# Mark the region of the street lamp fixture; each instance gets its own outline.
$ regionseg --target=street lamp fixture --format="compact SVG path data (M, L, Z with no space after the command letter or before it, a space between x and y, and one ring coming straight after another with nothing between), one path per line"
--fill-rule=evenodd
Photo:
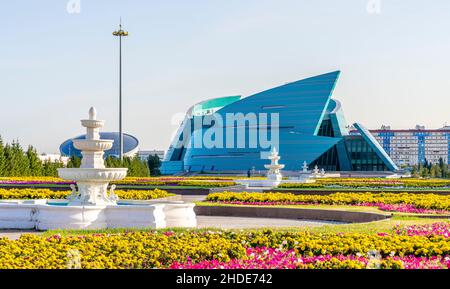
M128 32L123 30L122 27L121 21L120 20L119 29L119 30L113 32L113 36L119 37L119 157L122 162L123 158L123 141L122 120L122 37L124 37L128 36Z

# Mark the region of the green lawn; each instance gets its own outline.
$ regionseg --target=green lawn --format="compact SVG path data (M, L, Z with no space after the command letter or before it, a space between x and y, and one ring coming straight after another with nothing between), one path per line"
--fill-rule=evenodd
M394 216L393 218L384 220L365 223L341 224L334 224L315 227L303 227L281 228L266 228L278 231L289 231L296 232L307 231L313 233L362 233L367 234L386 233L390 233L395 226L405 226L429 224L439 222L445 222L449 223L450 219L446 218L440 219L433 219L399 216ZM156 231L160 232L171 231L179 232L188 231L195 231L202 232L214 230L220 230L212 227L211 228L195 229L169 228L154 230L156 229L114 229L92 230L54 230L43 232L41 236L47 237L58 234L62 236L74 236L94 234L115 234L136 231ZM253 231L256 229L237 229L235 230L228 230L231 231Z
M342 211L365 212L371 212L381 214L397 216L408 217L423 217L421 218L430 217L435 218L440 217L445 218L450 216L450 213L445 215L433 214L404 213L400 212L391 212L379 210L377 207L362 206L340 205L328 205L324 204L312 205L266 205L268 206L260 205L246 205L228 204L216 202L194 202L198 206L228 206L261 207L270 207L289 208L312 209L316 209L333 210Z
M398 215L394 215L393 218L389 219L365 223L342 224L319 226L321 227L300 228L296 230L303 231L308 231L316 233L362 233L367 234L386 233L390 233L396 225L403 226L419 225L435 223L440 222L445 222L449 223L450 219L446 218L438 219L434 219L402 216Z

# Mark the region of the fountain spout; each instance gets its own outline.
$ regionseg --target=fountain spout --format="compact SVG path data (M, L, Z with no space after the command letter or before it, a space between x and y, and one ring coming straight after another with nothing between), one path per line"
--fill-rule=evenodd
M89 111L89 119L92 120L96 120L96 117L97 113L95 107L91 107Z

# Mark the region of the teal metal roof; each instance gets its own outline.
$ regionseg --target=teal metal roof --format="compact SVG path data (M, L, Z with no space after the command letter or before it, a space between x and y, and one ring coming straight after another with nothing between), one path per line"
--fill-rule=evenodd
M212 110L216 110L235 102L241 99L241 96L225 96L227 97L222 97L216 98L209 100L204 101L194 106L192 112L193 115L202 115L207 114Z

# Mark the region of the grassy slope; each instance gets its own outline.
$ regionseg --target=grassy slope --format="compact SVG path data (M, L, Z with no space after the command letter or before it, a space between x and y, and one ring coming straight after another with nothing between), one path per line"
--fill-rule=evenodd
M391 215L391 213L396 216L411 217L419 217L419 216L423 217L430 216L435 217L437 216L448 217L448 214L444 215L432 214L431 215L427 214L406 213L396 212L389 212L380 210L376 207L362 206L338 205L329 205L319 204L317 205L285 205L267 206L255 205L250 207L273 207L290 208L313 209L335 210L342 211L365 212L372 212L382 214ZM196 202L196 206L244 206L248 207L250 205L238 205L228 204L209 202Z
M295 232L304 231L308 231L312 233L363 233L367 234L386 233L390 233L395 226L404 226L428 224L439 222L450 222L450 219L430 219L399 216L395 216L391 219L367 223L343 224L327 225L316 227L310 227L274 228L266 228L278 231L290 231ZM112 234L123 233L133 231L156 231L153 229L108 229L104 230L56 230L43 232L42 236L47 237L57 234L64 236L73 236L93 234ZM219 230L216 228L192 229L171 228L164 229L158 229L157 232L171 231L180 232L188 230L204 232L202 231ZM240 229L235 231L248 231L253 229Z
M396 225L403 226L419 225L428 224L439 222L450 222L449 218L445 219L432 219L412 217L399 216L399 215L393 217L393 218L384 220L367 223L342 224L332 225L327 225L318 227L306 228L302 229L304 230L317 233L357 233L374 234L383 232L388 234Z

